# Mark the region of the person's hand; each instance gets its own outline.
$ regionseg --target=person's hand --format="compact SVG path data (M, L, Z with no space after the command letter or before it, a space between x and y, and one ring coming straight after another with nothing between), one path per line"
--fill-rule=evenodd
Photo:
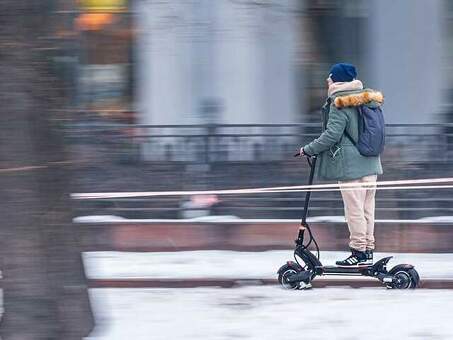
M301 147L300 152L300 156L304 156L305 154L303 147Z

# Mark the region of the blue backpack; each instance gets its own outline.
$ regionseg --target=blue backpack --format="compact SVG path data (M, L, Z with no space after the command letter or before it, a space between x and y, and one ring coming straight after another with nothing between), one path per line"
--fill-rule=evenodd
M358 140L356 143L345 130L345 134L357 148L360 154L367 157L378 156L383 152L385 144L385 125L383 113L380 107L372 108L365 105L362 105L357 107L359 122Z

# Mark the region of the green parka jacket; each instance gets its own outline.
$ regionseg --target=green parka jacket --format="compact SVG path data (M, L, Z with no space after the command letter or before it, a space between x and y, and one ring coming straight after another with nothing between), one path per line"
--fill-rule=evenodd
M341 91L334 93L326 102L322 108L323 132L319 137L304 147L304 152L310 155L318 155L316 174L318 178L324 180L337 180L341 181L357 179L374 174L379 175L383 173L380 157L366 157L361 155L354 144L345 134L345 130L356 143L358 139L358 125L359 123L357 106L364 105L371 107L380 106L383 101L383 97L382 93L369 89L361 90Z

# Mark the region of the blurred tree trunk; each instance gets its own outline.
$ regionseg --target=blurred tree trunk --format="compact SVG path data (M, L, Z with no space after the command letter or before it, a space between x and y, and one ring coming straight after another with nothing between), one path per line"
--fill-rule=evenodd
M77 228L71 225L71 215L69 196L70 164L63 138L56 127L58 115L57 109L62 107L64 90L51 74L45 51L55 48L45 39L51 18L48 14L48 0L0 0L0 189L1 194L0 213L0 245L4 312L0 327L1 340L81 339L93 329L93 319L90 307L78 240Z

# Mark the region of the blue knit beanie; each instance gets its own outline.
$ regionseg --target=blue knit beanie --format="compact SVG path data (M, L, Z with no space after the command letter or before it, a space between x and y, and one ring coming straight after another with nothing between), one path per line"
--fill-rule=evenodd
M333 65L330 70L330 78L331 78L333 82L349 82L353 80L357 77L357 74L355 66L351 64L345 63L339 63L334 65Z

